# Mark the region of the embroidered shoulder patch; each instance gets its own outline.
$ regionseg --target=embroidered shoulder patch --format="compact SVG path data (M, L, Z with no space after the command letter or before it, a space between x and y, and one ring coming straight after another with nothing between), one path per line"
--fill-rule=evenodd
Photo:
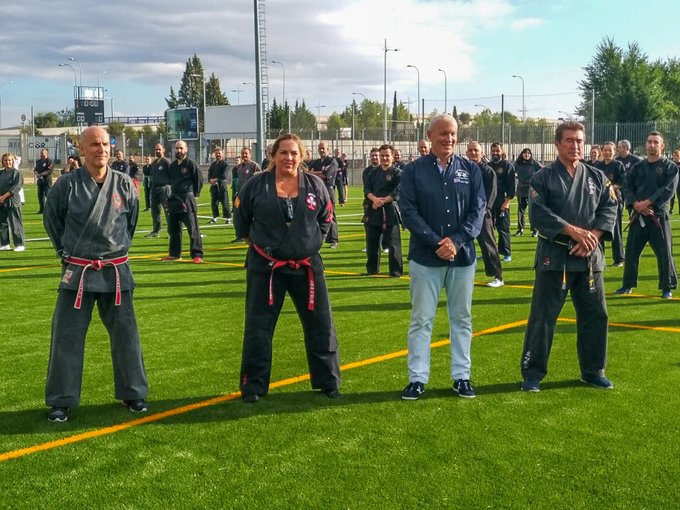
M234 201L234 208L238 208L240 204L240 197L239 199L238 195Z
M115 192L112 196L111 201L112 206L116 212L120 212L122 210L123 206L123 201L120 195L116 193Z

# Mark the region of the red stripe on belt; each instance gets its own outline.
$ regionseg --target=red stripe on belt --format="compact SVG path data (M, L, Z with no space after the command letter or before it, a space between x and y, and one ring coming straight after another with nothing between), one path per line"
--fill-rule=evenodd
M314 273L309 256L298 260L282 260L274 258L254 243L251 245L256 252L265 259L269 261L271 268L269 284L269 306L273 305L274 301L273 290L273 276L276 269L286 266L296 269L303 267L307 267L308 285L308 310L313 311L315 307L315 288Z
M127 263L128 255L111 259L84 259L72 256L65 256L64 261L70 264L76 265L84 268L80 278L76 299L74 305L74 309L80 309L82 304L82 298L84 290L84 278L87 270L91 270L98 271L107 266L113 266L115 271L116 281L115 302L115 306L119 306L121 302L120 275L117 266Z

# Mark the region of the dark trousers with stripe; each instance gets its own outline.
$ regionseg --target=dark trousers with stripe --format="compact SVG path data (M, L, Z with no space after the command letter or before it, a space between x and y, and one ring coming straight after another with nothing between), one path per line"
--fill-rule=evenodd
M670 224L667 215L658 216L659 226L655 224L651 217L643 217L646 226L642 226L638 217L629 227L626 247L623 280L623 287L632 288L638 286L639 260L644 247L649 243L656 257L658 273L658 289L663 290L677 289L677 274L672 252L672 241Z
M228 190L225 182L224 182L210 186L211 210L213 218L219 218L219 205L221 205L224 219L231 219L231 214Z
M510 209L501 212L500 205L493 207L492 212L495 227L498 233L498 251L501 256L511 256L510 218Z
M477 239L482 254L486 276L494 277L503 280L502 271L502 267L496 243L493 221L490 211L487 211L484 216L480 234Z
M197 208L194 196L187 196L184 201L188 209L184 212L169 212L168 215L169 255L175 257L180 257L182 250L182 223L186 226L190 239L190 253L192 258L197 257L203 257L202 239L197 219Z
M594 286L590 288L588 272L567 272L566 289L562 289L563 272L559 271L536 271L530 313L526 330L521 360L521 372L524 379L542 380L548 372L548 361L553 341L556 323L569 291L576 312L577 332L577 351L581 375L604 375L607 353L608 316L602 272L593 272Z
M403 273L403 264L400 231L400 225L395 225L389 226L383 231L382 225L376 225L366 224L366 242L367 258L366 269L368 274L376 274L380 272L380 259L383 249L388 249L388 260L389 274L393 276L401 276Z
M77 292L73 290L59 289L52 322L51 343L45 391L45 402L50 407L74 407L80 404L85 342L86 334L91 321L93 308L96 302L100 318L109 334L114 380L115 398L121 400L134 400L147 398L148 389L137 325L133 305L132 291L121 291L121 305L115 307L115 293L84 292L80 310L74 308Z
M245 309L246 316L241 371L240 387L243 394L267 394L270 382L272 358L272 342L274 332L286 293L290 295L302 324L307 358L311 379L311 388L324 390L340 388L340 373L337 338L333 321L325 278L322 272L315 272L314 278L315 290L315 307L313 311L308 310L308 279L306 267L292 274L276 270L273 279L273 305L269 305L269 288L270 274L248 270Z

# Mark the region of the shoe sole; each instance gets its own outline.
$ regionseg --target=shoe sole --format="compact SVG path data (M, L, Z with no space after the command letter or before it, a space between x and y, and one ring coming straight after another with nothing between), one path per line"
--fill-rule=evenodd
M405 396L403 394L401 398L404 400L414 401L419 399L421 397L419 396L413 397L409 396Z
M64 417L63 419L58 418L54 419L48 418L48 421L54 423L59 423L68 421L68 417Z
M609 386L602 386L588 381L582 378L578 379L583 383L593 387L596 388L604 390L610 390L614 389L614 388L613 384Z
M456 393L460 398L464 398L471 399L476 398L476 395L464 395L460 394L458 390L454 388L453 389L454 393Z
M520 387L521 391L525 392L529 392L536 393L540 392L540 388L528 388Z

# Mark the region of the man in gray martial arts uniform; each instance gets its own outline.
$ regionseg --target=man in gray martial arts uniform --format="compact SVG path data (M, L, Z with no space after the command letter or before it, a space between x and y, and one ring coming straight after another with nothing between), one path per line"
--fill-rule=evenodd
M60 422L67 420L69 411L80 403L85 339L95 301L101 318L110 336L115 392L115 397L133 412L145 412L149 408L145 400L148 388L132 299L134 282L126 257L138 219L139 197L129 176L112 170L107 164L110 152L109 134L101 127L89 127L83 131L80 140L80 151L84 158L84 166L72 173L62 176L54 185L47 198L44 216L44 226L63 264L62 275L52 323L50 356L45 391L46 404L51 407L47 420Z

